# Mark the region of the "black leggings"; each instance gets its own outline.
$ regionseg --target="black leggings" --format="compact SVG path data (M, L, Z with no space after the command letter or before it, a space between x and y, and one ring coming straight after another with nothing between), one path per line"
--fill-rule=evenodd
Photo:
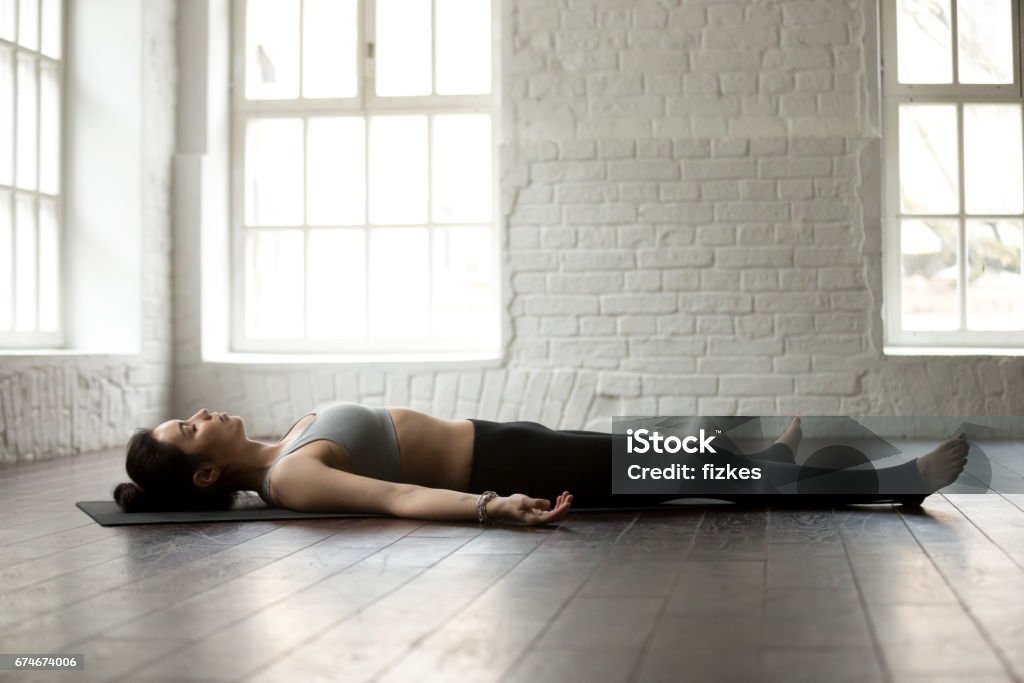
M583 430L555 430L531 421L497 422L470 418L475 430L469 491L476 494L491 489L502 495L517 493L553 501L566 489L574 495L573 507L640 507L683 498L713 498L751 504L773 504L825 505L847 503L918 502L928 493L913 461L892 467L875 469L831 469L793 464L791 449L784 444L774 444L763 452L749 454L733 454L719 448L714 463L762 468L763 479L723 481L713 494L704 493L612 494L613 441L625 435ZM796 484L799 494L779 493L778 487Z

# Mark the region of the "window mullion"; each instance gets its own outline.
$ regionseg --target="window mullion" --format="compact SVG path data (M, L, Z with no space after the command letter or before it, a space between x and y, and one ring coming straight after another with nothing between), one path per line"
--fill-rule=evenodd
M234 0L233 7L235 12L232 32L234 40L229 88L233 111L229 141L230 146L229 153L232 171L230 176L231 196L229 201L230 221L229 251L230 323L229 349L239 352L242 340L247 340L248 333L246 316L249 294L246 287L246 255L248 235L245 229L245 191L246 151L245 147L248 125L252 117L246 109L246 93L249 76L247 46L248 0Z
M370 326L370 252L373 235L370 212L370 158L372 142L370 108L373 101L376 79L376 44L375 27L376 5L375 0L363 0L361 3L364 14L362 25L365 32L364 40L360 47L361 70L363 81L362 97L364 125L364 218L365 224L363 228L364 234L363 248L364 268L364 304L363 311L365 340L373 337Z
M1016 93L1018 97L1024 97L1024 88L1022 88L1021 69L1021 55L1024 50L1024 45L1021 45L1021 19L1020 4L1019 0L1011 0L1011 31L1013 43L1018 48L1012 52L1014 85L1016 86Z
M302 228L303 240L303 275L302 279L303 285L302 293L303 329L303 339L308 338L308 311L309 261L308 257L310 236L308 217L308 183L309 175L308 152L309 147L308 142L309 117L303 117L303 132L302 145L303 163L302 167L303 177L303 190L302 195L303 199L302 216L303 224ZM300 68L300 80L301 78L301 66ZM300 53L304 50L300 49Z
M375 88L376 82L376 55L377 51L375 30L376 10L376 0L364 0L364 9L365 15L363 24L366 32L364 44L360 46L360 51L364 81L364 88L362 92L364 110L372 107L376 98Z
M40 251L41 241L40 237L41 229L41 168L43 161L41 155L42 109L41 111L42 72L40 59L33 57L33 67L35 83L35 112L36 116L35 129L35 175L33 205L35 228L33 237L35 241L35 270L34 274L35 282L35 332L41 332L41 301L40 292L42 281L41 274L42 256ZM42 23L41 8L37 2L37 14L40 14L37 23L36 43L41 53L42 45Z
M229 253L233 263L229 263L230 273L231 305L230 307L231 331L230 343L232 350L237 350L238 341L247 338L246 322L245 318L248 305L248 293L245 286L245 274L246 262L245 257L247 234L242 228L244 224L245 158L245 140L249 118L243 114L236 113L232 120L230 135L231 147L229 152L232 162L230 210L231 214L230 223L232 227L229 243Z
M903 258L901 244L902 226L900 196L899 117L900 98L892 98L886 105L886 118L888 129L894 132L893 136L895 143L889 150L889 157L887 167L890 171L889 176L889 187L887 221L889 229L887 234L888 256L887 270L891 296L886 298L892 302L892 307L887 313L886 319L890 322L890 329L902 337L904 334L902 316L903 301L902 278Z
M369 206L370 186L369 164L370 148L370 117L366 113L364 119L364 224L363 229L364 237L363 246L364 268L364 325L365 337L370 339L370 318L369 314L370 300L370 264L369 255L371 235Z
M959 46L958 23L958 13L957 0L951 0L951 29L952 33L951 42L952 64L952 84L955 86L960 83L959 74Z
M248 0L235 0L233 4L234 12L232 31L235 46L241 46L234 48L230 70L229 86L231 101L236 112L243 112L245 102L245 92L248 80L247 36Z
M968 284L966 225L965 184L965 166L964 159L965 155L964 136L964 104L961 102L956 105L957 117L958 182L959 207L958 228L958 261L959 285L958 289L959 327L960 332L966 331L967 305L967 288Z
M10 321L9 332L15 332L17 325L17 279L16 275L17 261L17 202L19 191L17 142L19 125L19 62L20 2L14 2L14 46L11 52L11 74L13 99L11 105L12 110L11 151L11 181L12 187L9 200L10 234L9 246L11 251L10 264Z
M17 96L17 51L12 51L11 75L12 81L12 125L10 133L11 151L10 171L11 175L11 186L8 196L8 214L9 226L8 247L10 251L9 266L9 299L10 321L7 331L12 333L15 327L16 309L16 294L15 290L16 280L15 274L16 260L16 222L17 178L17 157L16 150L18 117ZM17 16L14 23L17 28Z
M431 4L431 94L438 95L437 86L437 29L437 13L436 0L430 0Z
M305 44L304 35L305 23L304 18L305 4L305 0L298 0L299 8L299 32L298 55L298 98L300 101L305 97L304 78L304 64Z
M16 192L12 189L8 196L8 205L7 209L9 222L8 246L10 255L8 259L9 275L9 283L8 294L10 318L9 323L5 331L10 332L14 330L16 298L15 291L15 285L16 281L15 274L16 255L15 246L16 227L14 222L16 214L15 212Z
M366 78L364 61L367 57L368 36L366 22L366 2L362 0L356 0L356 34L354 63L356 70L357 87L356 98L360 109L365 109L365 90Z
M433 304L432 300L434 285L434 261L433 257L434 251L435 229L433 211L433 201L432 192L434 181L433 144L434 115L427 115L427 171L427 227L428 233L427 258L428 264L427 291L427 336L433 336Z

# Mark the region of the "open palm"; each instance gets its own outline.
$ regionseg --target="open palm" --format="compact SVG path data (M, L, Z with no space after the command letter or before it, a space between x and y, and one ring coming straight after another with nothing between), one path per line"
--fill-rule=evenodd
M507 514L510 519L529 524L547 524L561 520L566 516L571 505L573 497L567 490L557 497L553 508L550 500L533 498L520 494L513 494L508 497Z

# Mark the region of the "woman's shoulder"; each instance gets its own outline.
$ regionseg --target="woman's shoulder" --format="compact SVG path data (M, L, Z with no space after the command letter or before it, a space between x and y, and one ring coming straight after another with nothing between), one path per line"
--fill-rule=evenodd
M329 444L320 446L320 450L312 449L304 454L299 452L322 442L315 442L296 450L290 457L281 460L276 472L272 470L271 497L274 505L294 510L312 512L316 511L389 513L391 500L406 485L356 475L349 469L335 466L331 459Z
M340 469L338 461L338 445L326 439L320 439L304 444L281 457L272 470L272 474L299 471L304 472L317 471L323 469Z
M317 472L329 468L324 457L325 443L316 441L304 445L294 450L281 455L271 466L266 475L266 482L265 487L273 504L281 506L279 498L281 493L286 491L304 478L311 476L316 476Z

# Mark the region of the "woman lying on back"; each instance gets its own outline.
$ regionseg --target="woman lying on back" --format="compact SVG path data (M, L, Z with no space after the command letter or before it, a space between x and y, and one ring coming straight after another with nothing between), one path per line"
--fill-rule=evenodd
M612 507L647 505L685 497L677 494L612 495L612 446L614 434L593 431L554 430L530 421L497 422L477 419L440 419L411 409L370 407L356 403L336 401L325 404L299 419L279 441L270 443L248 438L242 417L201 410L186 420L168 420L153 429L138 429L128 443L126 469L134 483L118 483L113 498L125 511L228 509L239 491L256 490L268 505L308 512L372 513L431 520L498 520L540 525L563 519L574 502L580 507ZM793 457L801 437L800 418L795 418L784 434L767 450L739 457L766 469L766 479L748 483L748 493L771 495L779 485L816 476L823 484L820 492L834 502L915 502L953 481L965 465L968 447L963 437L947 440L930 453L902 465L868 472L877 486L855 496L831 495L830 491L855 492L867 481L862 470L820 470L795 465ZM729 500L764 503L763 496L721 496Z

